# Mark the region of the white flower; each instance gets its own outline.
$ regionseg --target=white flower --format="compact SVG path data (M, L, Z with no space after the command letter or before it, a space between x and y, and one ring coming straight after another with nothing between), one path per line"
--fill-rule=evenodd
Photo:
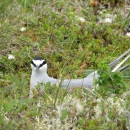
M105 17L103 18L99 17L99 23L109 23L109 24L113 22L117 16L113 14L105 14Z
M27 28L23 27L19 29L21 30L19 31L23 31L22 32L27 30L25 29Z
M112 19L110 18L105 18L104 21L104 23L112 23Z
M10 54L9 53L8 58L9 60L14 59L15 59L15 56Z
M126 35L128 37L130 37L130 32L127 32Z
M85 22L85 19L82 17L76 16L76 18L82 22Z
M99 23L112 23L112 19L110 18L104 18L106 19L99 18Z

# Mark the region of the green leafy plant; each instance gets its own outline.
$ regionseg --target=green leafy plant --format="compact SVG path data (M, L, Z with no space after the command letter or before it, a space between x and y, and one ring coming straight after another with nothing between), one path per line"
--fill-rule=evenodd
M110 68L106 67L108 68L104 67L106 68L102 68L98 70L98 73L99 77L97 81L96 80L96 84L100 85L99 86L97 89L98 92L102 95L118 94L122 94L125 90L126 92L126 88L123 80L123 75L119 72L111 72Z

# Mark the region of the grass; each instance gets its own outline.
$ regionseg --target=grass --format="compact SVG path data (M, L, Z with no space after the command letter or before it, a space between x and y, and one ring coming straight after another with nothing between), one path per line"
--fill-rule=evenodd
M124 79L120 73L112 74L107 68L106 64L107 64L128 49L130 44L129 39L123 32L129 23L128 17L123 17L120 12L124 12L124 7L116 7L109 11L106 11L118 15L112 24L100 24L98 21L99 15L96 15L92 6L88 1L69 1L71 0L63 1L51 1L47 0L43 1L27 0L20 1L16 0L10 0L6 1L1 0L0 15L1 16L0 23L0 88L0 130L39 130L43 129L54 130L52 129L61 130L69 129L78 130L95 130L99 129L110 130L108 129L120 130L124 129L128 130L130 127L129 123L130 111L130 91L129 86L130 82L129 79L130 73L129 69L124 73L128 78ZM44 93L40 93L38 87L36 93L35 98L30 99L28 98L30 77L31 72L30 65L30 61L35 55L39 55L47 59L49 69L48 70L49 75L58 78L62 77L69 78L80 78L86 75L84 72L89 69L97 70L98 69L102 75L102 80L107 82L100 84L99 90L90 91L82 88L76 88L71 90L60 88L60 89L55 86L46 85L44 89ZM9 54L15 55L15 59L8 59ZM119 92L115 93L114 89L120 87ZM78 17L84 18L86 22L82 22ZM23 27L27 29L24 31L19 31ZM108 75L104 75L104 71L108 73ZM113 82L112 83L109 76L112 77Z

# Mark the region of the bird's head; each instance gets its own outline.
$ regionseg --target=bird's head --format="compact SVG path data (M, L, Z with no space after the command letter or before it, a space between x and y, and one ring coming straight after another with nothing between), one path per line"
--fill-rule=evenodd
M44 61L44 59L40 57L37 57L31 60L31 65L32 71L41 72L39 71L46 72L47 70L47 63L45 59Z

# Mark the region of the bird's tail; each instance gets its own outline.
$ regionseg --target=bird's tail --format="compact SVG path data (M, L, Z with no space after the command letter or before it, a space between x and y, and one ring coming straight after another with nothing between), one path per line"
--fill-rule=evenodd
M130 52L130 49L128 49L127 51L122 54L113 61L109 63L109 65L112 70L112 72L115 72L115 71L121 71L122 72L122 71L125 71L130 66L130 64L125 65L125 66L121 67L125 62L128 61L129 58L130 58L130 54L129 53ZM122 58L125 57L124 60L122 60L118 65L117 63L120 61ZM114 66L116 66L114 67ZM127 55L128 54L128 55ZM127 55L127 56L126 56ZM125 57L126 56L126 57Z

